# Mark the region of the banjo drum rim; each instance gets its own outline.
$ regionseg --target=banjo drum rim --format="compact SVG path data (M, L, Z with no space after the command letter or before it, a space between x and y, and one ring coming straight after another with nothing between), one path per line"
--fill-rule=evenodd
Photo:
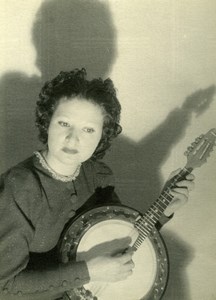
M58 255L61 262L66 263L72 259L75 259L80 240L91 227L100 222L107 220L118 219L132 223L135 227L136 220L143 215L137 210L131 207L124 205L118 205L111 203L112 204L99 205L91 209L85 210L85 211L70 219L65 226L57 246ZM147 237L151 242L154 249L156 253L158 266L157 269L156 279L150 290L146 296L138 300L152 300L150 299L158 300L162 298L166 289L168 281L169 275L169 265L168 252L164 241L159 231L154 227Z

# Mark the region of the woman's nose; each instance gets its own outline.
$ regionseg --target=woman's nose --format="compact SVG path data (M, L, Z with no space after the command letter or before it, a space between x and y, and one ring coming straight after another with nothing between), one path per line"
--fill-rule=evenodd
M69 129L66 135L66 139L68 142L73 140L78 141L79 141L79 137L77 131L73 128L69 128Z

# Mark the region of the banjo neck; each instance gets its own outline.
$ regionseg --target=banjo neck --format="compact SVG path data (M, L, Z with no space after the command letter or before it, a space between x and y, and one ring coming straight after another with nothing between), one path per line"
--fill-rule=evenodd
M142 243L147 237L161 217L165 210L173 199L173 195L170 194L171 189L175 187L177 182L183 180L186 176L192 172L193 168L188 168L184 167L178 174L169 180L165 188L160 195L157 200L153 203L145 214L137 220L136 225L137 230L138 228L139 234L139 235L132 248L136 251Z
M157 222L160 218L167 207L170 203L172 201L173 197L170 192L177 182L183 179L195 169L203 165L206 161L215 144L216 138L216 128L212 128L205 134L200 135L188 148L185 154L187 157L187 162L184 168L175 176L169 180L163 191L157 200L150 207L148 211L141 217L137 221L135 225L139 232L139 235L132 248L136 251L149 234Z

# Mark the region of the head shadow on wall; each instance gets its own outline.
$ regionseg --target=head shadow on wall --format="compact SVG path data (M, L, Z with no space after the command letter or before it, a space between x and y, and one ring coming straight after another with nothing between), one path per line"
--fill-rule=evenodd
M1 141L0 150L0 154L2 158L0 165L0 172L2 173L11 166L22 160L31 154L36 148L40 147L37 141L37 133L34 123L35 105L41 88L45 81L49 80L57 75L61 70L65 71L83 67L87 68L88 78L99 77L106 77L111 69L116 57L116 32L111 13L108 5L105 1L77 0L45 0L41 5L35 17L32 29L32 41L36 50L36 64L42 76L36 76L29 77L25 73L17 72L10 72L3 74L0 83L0 95L1 99L0 106L0 135Z
M41 71L43 79L51 78L57 75L60 70L69 71L74 68L78 68L85 67L90 78L99 77L108 74L112 66L116 56L116 32L108 4L104 1L64 0L60 2L57 0L50 0L43 3L36 16L32 32L32 39L37 52L37 56L36 65Z

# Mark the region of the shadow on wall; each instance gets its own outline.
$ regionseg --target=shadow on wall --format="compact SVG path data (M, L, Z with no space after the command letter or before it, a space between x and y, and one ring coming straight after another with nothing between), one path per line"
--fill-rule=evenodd
M35 105L41 88L45 81L49 80L56 76L61 70L71 70L75 68L86 67L89 78L96 77L105 77L110 70L116 57L116 31L112 19L109 7L106 2L86 0L85 1L75 0L45 0L37 13L33 26L32 33L32 40L36 49L37 58L36 64L41 73L41 77L36 76L28 77L24 73L12 72L4 74L0 82L0 135L1 141L0 150L0 154L3 159L0 162L0 174L8 168L27 157L36 149L40 147L37 141L37 133L34 123Z
M192 248L191 245L187 244L180 239L176 235L173 235L173 232L168 232L166 229L166 232L163 232L163 237L168 251L169 259L169 278L167 287L164 295L162 300L173 300L178 299L187 300L191 300L190 292L190 283L186 272L187 268L192 260L193 260L195 249Z
M86 67L89 77L106 77L111 69L116 57L116 32L108 6L106 2L85 0L86 1L74 0L51 0L43 2L36 16L32 32L32 39L37 52L37 59L36 63L41 73L41 77L36 76L28 77L23 73L13 72L5 74L1 79L0 86L0 136L1 140L0 149L0 154L2 158L0 162L0 174L13 165L31 155L34 150L40 147L37 141L37 134L34 124L34 117L35 105L40 90L45 81L54 77L62 70L70 70L75 68ZM172 148L183 136L194 112L198 116L208 108L213 98L216 87L212 86L198 91L186 99L182 107L171 112L165 121L140 142L137 144L123 137L119 138L114 144L112 151L107 155L106 159L116 175L119 195L125 204L132 206L142 211L155 200L161 189L161 184L159 171L161 166L168 156ZM185 276L185 270L180 267L179 261L176 262L176 276L173 285L178 286L178 290L182 290L182 299L186 300L188 292L179 280L178 274L181 278ZM175 253L175 249L185 249L181 262L185 266L183 262L188 257L187 252L191 250L185 246L183 241L177 241L170 238L172 242L170 248L171 253ZM175 263L175 255L172 259Z
M215 90L215 86L213 85L205 89L201 89L195 92L186 98L182 106L171 111L165 120L147 136L137 143L127 138L121 136L114 141L112 149L105 158L106 162L110 165L114 172L116 178L116 182L118 187L118 191L123 202L128 205L132 205L139 210L143 211L152 204L152 203L159 195L162 188L162 184L159 172L162 166L169 156L172 149L184 136L186 130L190 123L192 115L194 114L198 117L207 110L214 99Z
M116 179L117 191L121 200L124 204L135 208L143 212L158 198L163 186L159 173L162 165L167 159L172 149L184 136L186 130L190 123L193 113L198 117L207 110L214 99L215 89L214 85L205 89L201 89L186 98L181 108L171 111L163 123L162 123L140 142L136 143L124 137L120 137L114 142L112 150L105 158L106 162L110 165L114 172ZM169 233L165 238L167 244L170 261L170 277L167 289L163 299L168 300L178 299L191 300L190 295L190 284L187 280L186 268L192 258L192 250L190 246L186 245L184 241L176 238L173 233Z
M37 59L36 64L41 71L43 81L56 76L60 70L69 71L73 68L79 68L84 67L87 69L89 78L101 77L107 74L111 69L116 56L116 31L107 1L75 0L64 0L60 2L57 0L48 0L43 3L36 16L32 33L32 37L37 53Z

